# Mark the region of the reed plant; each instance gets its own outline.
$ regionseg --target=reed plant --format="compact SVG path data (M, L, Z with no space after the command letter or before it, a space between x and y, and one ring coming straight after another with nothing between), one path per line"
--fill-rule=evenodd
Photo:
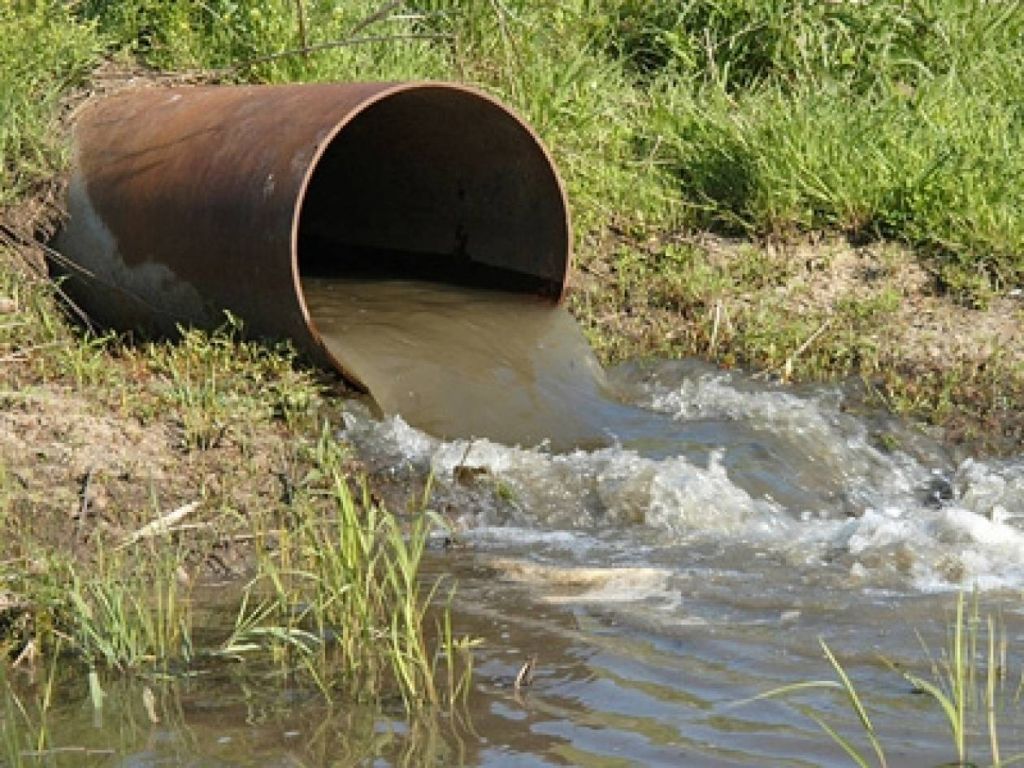
M66 565L67 603L59 608L60 630L69 637L71 648L92 670L101 665L114 670L171 669L174 664L187 665L193 658L193 623L192 602L187 585L183 585L184 553L171 546L154 547L142 545L116 551L100 551L93 561L81 566L70 563Z
M445 705L451 707L466 696L472 671L471 650L474 641L454 635L449 605L438 603L439 582L426 586L420 576L424 551L432 528L443 523L424 509L403 520L385 511L373 500L364 484L354 496L350 482L338 469L338 449L324 451L321 440L322 469L311 477L317 489L293 507L291 525L276 532L273 544L261 555L256 574L246 590L234 631L221 650L228 654L268 650L284 665L307 676L327 695L378 703L397 697L408 712Z
M952 751L956 760L944 765L971 766L986 765L996 768L1024 762L1024 752L1003 758L998 727L998 713L1008 693L1003 687L1007 678L1007 637L994 616L980 619L977 594L969 605L964 593L959 593L954 618L947 630L947 645L937 659L922 641L922 646L931 671L931 680L882 657L881 662L909 683L915 691L928 697L938 706L948 724ZM859 724L861 734L870 746L870 754L858 747L852 737L843 734L812 707L799 705L799 710L818 725L859 768L867 768L874 763L880 768L888 766L883 742L852 679L823 638L819 640L823 652L836 678L800 682L772 689L740 703L747 703L768 698L792 698L809 691L821 690L838 691L843 695ZM979 760L987 748L987 762Z

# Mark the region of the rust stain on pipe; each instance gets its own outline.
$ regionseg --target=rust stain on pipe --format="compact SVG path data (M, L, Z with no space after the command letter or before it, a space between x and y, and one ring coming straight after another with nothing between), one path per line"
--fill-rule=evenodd
M476 274L560 300L569 266L571 236L565 192L550 158L531 128L497 101L469 87L443 83L358 83L236 87L228 86L138 90L102 99L83 112L75 128L75 163L68 195L69 220L55 244L81 270L72 270L69 288L95 318L118 327L173 333L178 324L209 328L222 324L225 308L240 316L251 335L292 338L299 348L336 367L358 383L358 371L345 371L323 346L302 294L302 275L308 271L344 273L350 261L361 268L431 270L443 281Z

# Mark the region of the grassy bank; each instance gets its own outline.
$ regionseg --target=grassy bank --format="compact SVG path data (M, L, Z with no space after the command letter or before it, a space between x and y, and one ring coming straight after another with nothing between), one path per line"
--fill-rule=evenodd
M558 3L497 0L141 2L28 0L0 5L0 529L0 638L8 655L72 652L82 670L172 671L257 656L326 695L404 703L405 709L451 701L465 691L460 649L443 608L433 615L418 570L428 522L421 505L396 519L354 480L362 471L323 426L344 409L340 382L310 368L287 348L246 342L232 317L218 334L186 333L178 343L133 344L82 325L30 263L56 217L71 112L111 72L221 82L440 78L474 83L517 108L549 144L568 186L578 238L570 305L607 362L639 355L698 355L786 380L857 378L871 401L940 425L972 447L1019 451L1024 442L1024 302L1024 138L1020 94L1024 88L1024 7L1014 2L889 2L568 0ZM217 637L196 637L191 589L211 574L250 582L232 604L235 623Z
M287 346L271 347L240 341L238 321L230 319L213 335L190 331L177 343L126 344L122 339L71 330L50 284L16 272L9 264L0 273L0 292L12 302L0 316L0 528L0 648L5 657L27 661L69 653L83 671L180 674L235 661L277 666L283 674L332 697L375 704L400 701L406 711L449 703L462 688L463 642L454 635L446 608L430 609L437 587L421 580L420 563L429 533L442 523L418 504L400 518L388 513L360 482L361 469L334 437L330 422L343 412L326 383L300 364ZM213 580L233 582L232 596L214 601L236 618L204 626L195 621L196 591Z
M797 0L768 4L739 0L663 4L617 0L578 0L558 3L415 0L397 3L221 2L186 4L152 1L128 4L92 0L68 8L62 3L31 3L32 11L6 10L5 72L23 118L6 132L29 140L9 154L28 176L49 170L31 159L48 153L39 133L55 97L87 73L98 52L127 53L160 70L217 70L225 80L256 81L452 78L480 84L520 109L551 145L568 179L584 236L616 223L630 229L687 226L761 236L829 229L858 238L884 238L906 243L932 259L945 285L974 301L983 301L987 290L1019 286L1024 277L1021 173L1024 169L1019 94L1024 86L1024 10L1015 4L932 2L815 3Z
M561 3L419 0L335 4L297 1L186 4L152 0L129 4L93 0L71 5L58 2L14 3L0 10L0 115L0 200L8 219L25 223L24 203L46 187L68 160L60 116L103 60L165 72L192 72L219 82L436 78L470 81L520 110L550 146L568 185L577 231L578 278L571 305L608 361L639 354L700 355L801 380L859 376L879 403L949 427L953 437L995 436L994 448L1020 444L1024 429L1015 404L1024 388L1024 351L1012 332L1020 320L1024 279L1024 198L1021 106L1024 11L1019 4L933 2L813 3L804 0L650 3L627 0L569 0ZM844 248L854 254L847 294L823 297L820 287L835 281L830 255ZM920 315L938 314L933 335L878 334L888 327L912 328ZM1004 320L987 338L976 330L982 317ZM36 206L27 224L40 222Z

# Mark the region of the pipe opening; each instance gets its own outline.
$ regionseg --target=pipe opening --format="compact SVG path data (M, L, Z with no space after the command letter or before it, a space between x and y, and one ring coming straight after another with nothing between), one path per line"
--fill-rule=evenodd
M561 296L569 257L569 229L564 194L550 160L531 131L512 114L481 94L451 86L417 85L389 93L360 112L338 130L313 170L299 213L297 262L300 277L406 278L534 293L556 300Z

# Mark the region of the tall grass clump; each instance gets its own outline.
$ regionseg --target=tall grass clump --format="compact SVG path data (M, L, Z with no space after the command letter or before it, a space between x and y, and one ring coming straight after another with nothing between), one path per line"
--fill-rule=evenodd
M138 547L99 553L94 562L79 566L68 563L66 601L57 614L64 634L70 639L71 649L93 670L100 667L122 671L152 669L169 669L174 665L187 665L193 659L192 636L193 625L191 596L184 578L184 555L173 548L162 544L157 548Z
M38 185L62 170L68 159L68 148L55 124L59 105L71 89L84 81L97 60L100 44L93 25L79 23L73 16L71 4L49 0L34 2L0 2L0 209L15 202Z
M221 650L229 655L269 649L287 667L310 678L327 696L378 703L398 698L409 712L441 705L453 706L467 694L472 665L470 640L454 636L449 608L443 604L435 607L438 584L426 585L421 578L422 558L431 529L442 523L425 511L404 522L375 504L365 487L357 496L337 467L335 450L328 449L324 475L298 493L305 498L297 503L291 525L276 532L275 541L262 558L239 611L235 629Z

